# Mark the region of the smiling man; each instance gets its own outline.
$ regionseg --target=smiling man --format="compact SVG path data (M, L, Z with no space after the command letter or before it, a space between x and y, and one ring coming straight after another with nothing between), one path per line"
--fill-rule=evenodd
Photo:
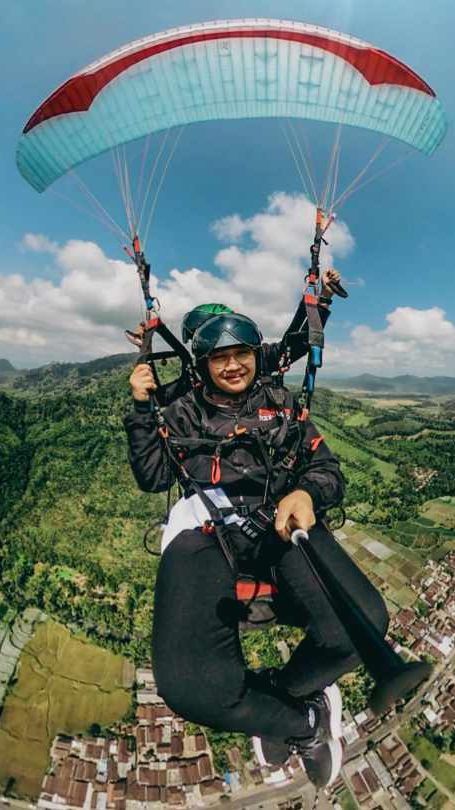
M303 556L289 540L293 528L309 531L309 543L316 543L347 588L382 633L386 633L387 613L381 596L340 547L322 522L325 511L341 502L344 482L336 459L289 390L270 385L270 378L261 377L261 334L256 324L246 316L229 312L207 319L194 334L192 348L203 385L161 410L150 408L149 396L157 388L148 365L137 365L130 378L135 409L126 419L132 469L141 489L159 493L178 479L185 494L172 509L164 535L163 552L156 582L152 647L153 666L159 692L171 708L189 720L223 730L240 731L253 736L256 754L261 764L283 764L292 752L300 753L310 780L319 788L334 782L342 763L341 697L335 680L358 664L358 658L348 637ZM254 673L247 670L239 642L239 613L235 611L235 588L239 571L279 586L274 608L280 623L306 628L306 635L283 669Z

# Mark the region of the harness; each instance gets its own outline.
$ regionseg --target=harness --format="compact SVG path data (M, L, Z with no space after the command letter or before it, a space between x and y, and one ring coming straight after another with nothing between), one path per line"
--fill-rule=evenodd
M228 564L237 574L237 568L232 551L225 519L234 513L246 519L240 529L249 539L254 540L273 523L277 502L297 473L297 463L305 436L305 415L299 410L296 420L290 423L285 408L286 392L269 384L269 379L256 382L255 390L261 386L266 393L268 404L274 407L268 412L279 418L279 425L272 431L261 425L249 429L245 426L238 426L224 437L213 434L202 410L199 412L203 435L196 438L174 436L167 425L162 409L156 399L152 398L151 408L168 460L169 477L167 511L166 520L169 516L172 467L185 497L197 494L211 518L202 528L205 533L216 535ZM183 463L192 450L206 449L211 456L211 483L214 487L221 482L221 461L224 454L242 446L255 448L266 470L266 478L260 504L256 495L250 503L224 508L217 507L212 501L198 481L191 476ZM309 453L315 448L308 448Z

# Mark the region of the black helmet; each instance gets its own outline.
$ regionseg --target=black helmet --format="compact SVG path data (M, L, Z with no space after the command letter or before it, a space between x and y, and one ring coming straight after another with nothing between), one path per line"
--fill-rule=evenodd
M197 361L206 358L216 349L235 345L245 345L253 349L259 349L262 342L262 335L254 321L244 315L233 313L227 314L215 315L201 325L194 334L192 346L193 353Z
M224 314L229 314L233 312L231 308L222 304L214 303L200 304L184 315L181 327L182 339L185 344L193 338L195 331L207 320L215 315Z

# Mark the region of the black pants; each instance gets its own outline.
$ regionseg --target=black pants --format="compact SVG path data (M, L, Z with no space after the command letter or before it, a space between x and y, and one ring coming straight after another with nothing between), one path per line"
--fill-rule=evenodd
M152 647L153 666L159 693L171 708L186 719L217 729L282 739L307 735L301 712L292 696L305 696L328 685L357 665L359 660L346 633L298 549L290 543L285 543L274 533L265 536L261 543L251 546L236 529L232 535L241 571L256 573L262 580L274 566L279 590L277 605L278 620L283 623L306 628L306 635L280 673L279 690L264 690L259 679L247 670L240 646L235 591L235 577L213 537L208 537L197 530L185 531L178 535L166 549L161 560L156 584ZM388 623L388 615L382 597L324 526L318 524L310 533L309 542L316 544L340 579L379 630L385 635Z

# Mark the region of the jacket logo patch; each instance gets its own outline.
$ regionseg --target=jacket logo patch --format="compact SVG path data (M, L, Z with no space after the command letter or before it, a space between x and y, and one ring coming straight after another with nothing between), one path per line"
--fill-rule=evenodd
M259 421L263 422L267 422L273 420L277 416L279 412L277 409L269 408L259 408L258 413ZM283 411L285 414L287 419L289 420L292 414L292 409L288 408L284 408Z

